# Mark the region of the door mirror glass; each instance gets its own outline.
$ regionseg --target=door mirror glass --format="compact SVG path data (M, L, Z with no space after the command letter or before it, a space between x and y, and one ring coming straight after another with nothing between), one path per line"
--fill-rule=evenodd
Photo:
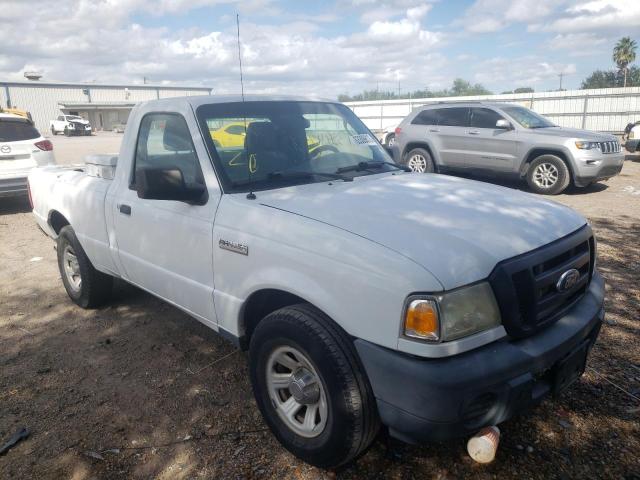
M181 170L177 168L156 168L147 167L135 169L135 187L139 198L157 200L168 200L181 201L196 204L202 204L206 203L206 188L200 184L186 184Z
M496 129L504 129L508 130L512 129L511 123L504 119L498 119L496 123Z

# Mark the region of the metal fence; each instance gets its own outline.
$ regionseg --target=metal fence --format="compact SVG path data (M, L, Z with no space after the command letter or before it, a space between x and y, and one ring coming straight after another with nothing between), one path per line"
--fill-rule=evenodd
M380 131L396 125L414 109L420 106L445 101L479 101L504 102L520 104L548 117L551 121L563 127L578 128L616 133L622 132L628 123L640 120L640 87L629 87L625 88L617 88L544 92L456 97L427 98L377 101L345 102L373 131Z

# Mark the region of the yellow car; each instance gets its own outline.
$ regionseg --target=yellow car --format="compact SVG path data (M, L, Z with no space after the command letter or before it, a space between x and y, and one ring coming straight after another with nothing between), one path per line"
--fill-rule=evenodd
M216 147L229 148L235 147L239 148L243 147L246 134L246 129L244 123L240 122L233 122L215 130L210 130L210 134ZM312 151L320 145L320 141L312 137L306 136L310 153Z

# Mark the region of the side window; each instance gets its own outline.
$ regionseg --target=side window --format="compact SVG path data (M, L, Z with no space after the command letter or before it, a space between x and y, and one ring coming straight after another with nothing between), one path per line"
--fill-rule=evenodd
M417 115L412 122L412 124L423 125L438 125L437 118L437 110L424 110Z
M445 126L450 126L465 127L469 126L469 109L460 107L453 107L451 108L443 108L438 111L439 121L438 125Z
M482 128L495 129L497 121L504 118L499 114L491 109L485 108L471 108L471 127Z
M142 168L177 169L181 171L186 185L192 185L196 184L205 185L204 178L188 127L184 118L178 114L171 114L159 113L146 115L141 122L137 143L131 182L131 187L135 187L135 171Z
M64 121L64 116L58 116L57 120L60 121Z

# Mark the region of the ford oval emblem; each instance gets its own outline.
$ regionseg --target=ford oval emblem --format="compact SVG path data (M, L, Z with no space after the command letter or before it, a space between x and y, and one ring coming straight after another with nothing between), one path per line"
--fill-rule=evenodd
M557 292L566 292L572 289L578 282L580 277L580 272L576 269L571 269L564 272L560 277L556 285Z
M7 154L11 152L11 147L8 145L2 145L4 146L0 147L0 152Z

